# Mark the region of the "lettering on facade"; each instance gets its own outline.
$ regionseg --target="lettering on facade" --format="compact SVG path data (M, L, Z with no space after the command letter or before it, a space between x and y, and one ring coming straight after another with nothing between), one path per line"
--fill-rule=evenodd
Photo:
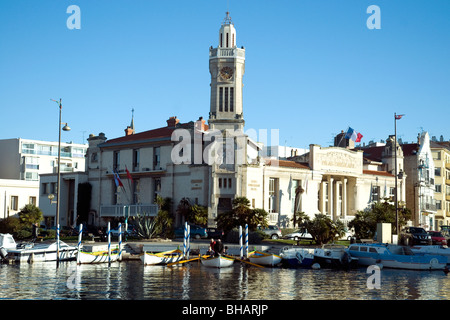
M319 169L326 169L334 171L343 168L349 171L357 173L361 173L362 169L362 158L357 154L353 155L335 151L329 151L318 155L319 157L318 161Z

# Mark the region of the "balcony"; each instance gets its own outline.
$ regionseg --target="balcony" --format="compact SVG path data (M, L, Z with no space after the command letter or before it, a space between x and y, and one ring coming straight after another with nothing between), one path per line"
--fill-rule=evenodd
M152 217L157 216L158 212L158 206L155 204L139 204L135 205L102 205L100 208L100 217L132 217L137 216L137 214L143 215L145 214Z
M240 58L244 59L245 57L245 49L237 48L213 48L215 49L210 49L210 58Z
M425 211L428 212L433 213L437 211L436 204L426 203L421 203L420 208L421 211Z

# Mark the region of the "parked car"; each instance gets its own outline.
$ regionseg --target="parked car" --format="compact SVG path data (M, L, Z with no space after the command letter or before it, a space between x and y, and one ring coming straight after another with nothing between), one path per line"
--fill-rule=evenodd
M406 245L412 245L421 244L430 245L432 244L432 240L430 235L425 231L425 229L418 227L407 227L401 232L400 237L400 243Z
M310 235L306 229L299 229L291 233L285 235L284 238L290 240L294 240L296 241L301 239L305 239L312 240L313 238L311 234Z
M207 229L203 227L195 225L190 225L190 237L193 238L197 239L206 238L208 237ZM175 238L184 238L184 225L183 227L177 228L174 230Z
M224 235L224 231L220 229L216 228L207 228L207 237L209 238L218 239L222 239Z
M134 229L130 226L128 226L128 230L126 231L125 231L125 227L126 226L122 225L121 232L122 232L122 236L124 236L126 232L127 237L128 236L132 236L137 234L136 233ZM118 237L119 235L119 229L118 227L116 228L111 230L110 232L112 237Z
M447 241L445 237L443 236L441 232L437 231L428 231L428 233L431 237L433 246L434 245L447 245Z
M271 239L278 239L282 237L282 235L281 231L279 227L275 225L270 225L266 228L262 228L261 226L258 226L258 230L262 231L263 232L268 235Z

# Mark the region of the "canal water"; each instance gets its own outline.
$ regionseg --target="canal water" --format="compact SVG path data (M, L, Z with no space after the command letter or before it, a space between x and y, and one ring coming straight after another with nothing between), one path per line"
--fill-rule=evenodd
M74 262L61 262L58 268L52 262L28 264L0 265L0 300L176 300L211 300L215 301L232 300L248 301L281 300L442 300L450 299L450 276L441 271L415 271L384 269L368 274L366 267L348 271L324 269L317 270L307 269L267 268L261 269L236 262L232 267L223 269L213 269L204 267L198 262L171 267L159 266L143 266L140 260L117 263L96 265L78 265Z

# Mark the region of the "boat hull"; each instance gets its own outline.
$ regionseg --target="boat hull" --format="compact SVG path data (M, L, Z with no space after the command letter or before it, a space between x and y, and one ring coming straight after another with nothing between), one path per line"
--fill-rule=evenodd
M16 249L7 249L7 258L19 263L45 262L56 261L57 259L57 251L56 242L51 244L36 244L30 248ZM77 251L77 247L71 246L61 242L59 252L59 261L66 261L75 259Z
M315 251L311 249L299 248L286 248L281 249L280 256L282 259L282 264L285 266L294 268L303 267L307 267L305 268L311 267L314 262L314 258L313 251Z
M142 260L144 265L162 265L170 263L172 263L180 261L183 257L183 253L179 250L175 250L171 251L156 253L149 253L145 252L141 257L141 262Z
M450 264L450 248L437 245L433 245L431 246L415 246L411 247L411 249L415 254L432 255L437 255L444 256L447 260L446 264Z
M230 267L234 264L234 260L235 259L222 256L219 256L215 257L201 258L201 262L205 267L216 268L223 268Z
M78 261L78 263L83 264L87 264L106 263L113 262L117 261L119 257L119 253L116 251L111 253L111 257L109 259L108 253L107 251L95 252L85 252L81 251L79 252L78 253L79 257L77 257Z
M274 266L280 263L282 259L279 255L274 254L270 254L256 251L252 253L249 257L250 262L255 264L269 266Z
M377 245L367 245L357 244L351 245L348 252L354 257L358 258L358 264L363 266L376 265L374 264L381 265L385 268L416 270L443 270L447 264L447 258L443 256L423 254L416 254L413 252L409 252L409 246L404 249L400 246L376 244Z

